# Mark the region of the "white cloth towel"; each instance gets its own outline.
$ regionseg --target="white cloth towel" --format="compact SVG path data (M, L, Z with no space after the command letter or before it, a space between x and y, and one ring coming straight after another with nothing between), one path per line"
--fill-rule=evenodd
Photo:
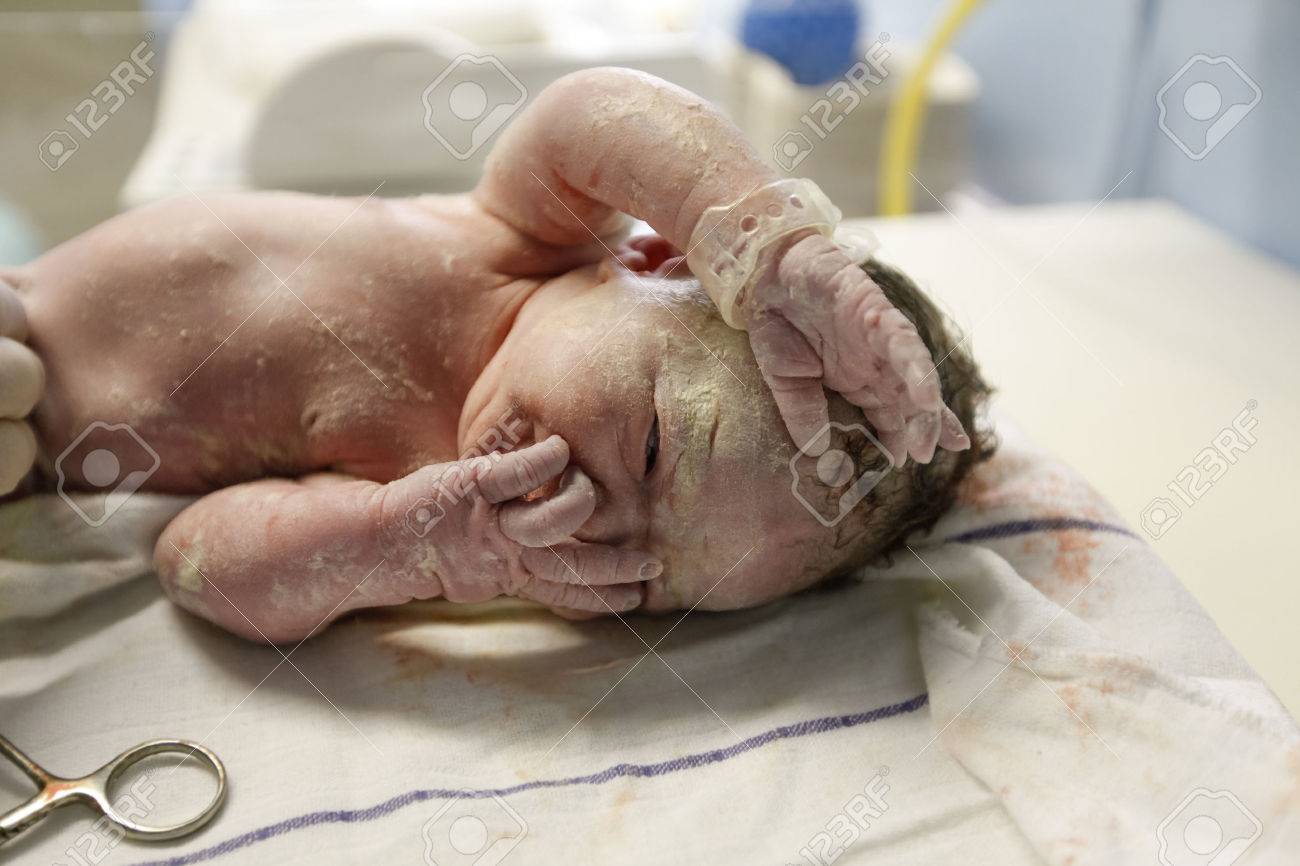
M0 731L55 772L83 773L138 741L166 735L200 740L225 759L232 783L227 807L199 836L155 847L114 839L113 863L241 863L820 863L1283 864L1300 857L1300 736L1293 721L1153 553L1080 478L1000 424L1005 446L965 486L960 504L927 536L857 580L745 612L569 623L518 603L470 607L429 603L356 614L291 652L242 642L170 606L148 572L152 540L185 500L136 494L101 530L91 530L55 497L32 498L0 507ZM76 863L92 823L69 808L0 851L20 863ZM0 804L25 795L26 781L0 768Z

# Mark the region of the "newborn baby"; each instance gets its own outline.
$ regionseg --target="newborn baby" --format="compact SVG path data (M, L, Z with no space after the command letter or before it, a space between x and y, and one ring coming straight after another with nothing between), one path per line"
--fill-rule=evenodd
M930 303L903 276L873 261L859 269L825 234L806 228L762 249L756 275L725 322L682 258L708 209L733 203L778 179L713 107L680 89L635 71L598 69L573 74L547 88L503 134L472 194L367 201L267 193L179 198L123 214L18 269L0 270L0 420L0 494L13 488L35 458L39 474L25 485L99 491L133 471L148 490L200 495L162 532L154 558L166 594L189 611L253 640L297 642L349 610L438 597L469 603L506 595L533 599L567 616L759 605L865 563L938 517L983 446L966 435L985 390L969 358ZM623 241L627 213L646 220L659 234ZM146 445L135 458L122 453L124 425Z

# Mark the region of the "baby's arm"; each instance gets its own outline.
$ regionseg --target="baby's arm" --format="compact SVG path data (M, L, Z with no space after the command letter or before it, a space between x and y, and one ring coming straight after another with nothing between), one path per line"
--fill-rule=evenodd
M588 243L593 234L606 238L619 228L619 210L643 219L677 248L687 252L706 209L732 204L780 178L715 107L693 94L647 74L623 69L601 68L572 73L548 87L506 131L492 153L475 196L482 206L522 231L549 244ZM943 406L934 363L911 323L887 301L882 291L828 237L805 228L768 247L758 263L757 278L734 314L748 329L755 357L797 445L819 454L826 447L828 412L823 386L836 390L862 408L896 457L929 461L936 443L955 450L969 445L954 415Z
M758 158L739 130L706 100L656 77L629 69L597 68L571 73L547 87L508 128L494 147L475 195L482 205L527 234L551 244L590 243L593 233L605 237L621 228L620 211L644 220L683 252L705 208L728 202L780 177Z
M360 607L394 604L417 597L440 595L441 589L434 580L419 581L401 570L401 563L386 561L376 516L381 485L319 474L299 480L269 479L229 487L204 497L175 518L161 535L155 550L155 565L166 594L182 607L250 640L280 643L301 640L337 616Z
M483 601L507 593L555 607L600 612L627 610L640 602L640 592L631 584L656 576L662 567L643 553L575 542L570 537L595 511L595 493L590 481L568 463L569 447L557 436L545 441L508 454L429 466L387 485L324 474L299 480L268 479L230 487L206 496L177 516L156 544L155 563L165 591L179 605L235 633L253 640L280 643L303 640L348 611L438 597L460 602ZM529 503L519 498L563 473L565 477L555 495Z

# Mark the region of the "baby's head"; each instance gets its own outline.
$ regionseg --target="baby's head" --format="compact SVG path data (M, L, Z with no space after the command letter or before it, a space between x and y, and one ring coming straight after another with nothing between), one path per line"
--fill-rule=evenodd
M597 511L576 535L580 540L645 550L664 561L664 574L647 584L642 611L665 611L679 608L730 609L758 605L860 567L890 552L912 532L929 527L952 503L958 482L991 451L988 438L978 432L975 419L989 392L970 356L942 314L905 275L874 260L863 268L913 323L937 360L944 399L972 435L972 448L958 453L939 451L930 464L890 469L859 409L831 394L832 451L821 461L798 453L750 351L747 334L727 327L695 280L602 269L603 282L592 288L590 276L553 281L526 304L493 364L494 393L471 418L465 439L471 441L503 412L513 410L531 423L529 438L559 433L569 443L573 460L593 479L598 493Z

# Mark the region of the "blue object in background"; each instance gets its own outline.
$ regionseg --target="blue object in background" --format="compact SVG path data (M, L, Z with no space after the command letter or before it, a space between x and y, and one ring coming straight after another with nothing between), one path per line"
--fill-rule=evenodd
M741 14L741 42L750 49L765 54L786 68L796 83L807 86L822 84L842 75L854 62L861 15L856 0L751 0Z

